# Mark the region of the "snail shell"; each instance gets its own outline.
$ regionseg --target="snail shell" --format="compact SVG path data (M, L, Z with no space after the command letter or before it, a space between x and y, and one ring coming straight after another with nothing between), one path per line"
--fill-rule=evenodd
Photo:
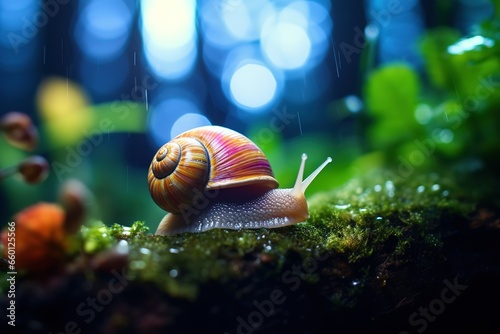
M181 213L182 209L193 206L196 194L200 192L222 189L240 187L249 185L267 190L277 188L279 184L274 177L270 164L261 150L248 138L232 130L217 126L206 126L197 128L183 133L162 146L158 151L151 164L148 176L149 189L155 202L166 211L176 214Z
M169 212L160 223L156 233L164 235L185 232L200 232L215 228L239 229L243 228L280 227L303 221L309 217L304 191L314 178L332 159L328 158L310 177L302 181L304 166L307 156L303 154L295 187L290 189L277 189L278 185L268 161L262 151L248 138L232 130L217 126L204 126L185 132L165 144L158 150L151 163L148 175L148 183L151 196L160 207ZM202 205L198 205L201 199Z

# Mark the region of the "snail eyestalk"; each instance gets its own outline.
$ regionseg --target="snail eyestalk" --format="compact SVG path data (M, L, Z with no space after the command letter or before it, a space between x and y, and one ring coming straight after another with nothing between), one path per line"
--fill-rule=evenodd
M306 159L307 159L307 155L302 153L302 159L301 163L297 177L296 182L292 191L293 193L298 194L300 193L303 194L314 179L324 168L328 164L333 160L329 157L311 174L304 180L303 179L304 168Z

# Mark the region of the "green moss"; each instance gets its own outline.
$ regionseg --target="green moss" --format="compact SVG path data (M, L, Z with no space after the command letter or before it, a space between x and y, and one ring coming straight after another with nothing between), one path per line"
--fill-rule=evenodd
M113 231L113 227L110 228L100 221L95 221L86 226L82 226L81 231L83 242L83 250L89 254L96 253L103 250L108 249L112 247L116 241L114 237L111 232Z
M90 253L112 247L120 239L127 240L129 247L129 271L136 279L155 283L171 295L187 298L195 298L201 285L215 281L222 285L232 279L245 279L258 272L254 279L263 280L274 275L278 275L294 263L300 264L303 260L311 257L315 251L326 252L333 263L345 261L357 271L354 278L362 284L367 275L367 270L362 264L380 254L388 254L395 260L402 262L409 261L415 252L438 253L441 243L438 226L445 217L455 215L468 215L474 208L475 200L470 195L465 201L463 191L451 180L433 175L405 179L397 178L392 180L382 177L382 174L353 180L341 188L314 196L310 201L310 218L307 222L279 229L242 230L238 231L217 229L197 234L188 233L172 236L156 236L149 233L143 222L136 222L130 228L115 224L109 228L98 222L83 229L84 249ZM317 281L319 273L315 272L306 279L311 282ZM347 298L356 292L351 289L339 298Z

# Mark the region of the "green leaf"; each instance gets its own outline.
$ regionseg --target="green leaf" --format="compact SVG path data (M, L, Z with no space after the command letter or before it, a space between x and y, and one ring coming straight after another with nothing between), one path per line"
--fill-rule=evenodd
M417 102L419 91L419 84L417 75L413 69L406 65L402 64L396 64L383 67L372 73L368 79L366 86L366 104L370 113L377 118L387 118L398 117L402 122L409 119L413 120L413 115Z
M435 86L442 88L454 89L453 84L454 71L449 62L449 55L447 52L447 48L458 40L460 36L459 32L453 29L444 27L429 31L422 38L420 45L425 62L425 64L429 79Z
M414 70L407 66L402 64L393 64L381 68L371 74L366 84L365 95L366 104L368 112L373 116L375 122L370 129L370 142L376 148L385 148L390 145L412 137L419 129L414 117L414 112L418 102L418 97L420 88L417 75Z

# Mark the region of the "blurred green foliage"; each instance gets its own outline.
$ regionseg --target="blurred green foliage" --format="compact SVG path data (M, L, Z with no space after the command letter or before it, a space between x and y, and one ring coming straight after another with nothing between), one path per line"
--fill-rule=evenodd
M500 115L498 111L500 104L500 22L499 15L500 1L494 1L496 10L495 15L475 28L469 36L461 36L457 30L442 27L427 31L421 40L420 49L425 64L423 73L419 73L409 65L401 63L384 65L371 71L368 75L363 92L366 111L370 118L365 127L367 138L367 149L372 157L376 151L379 158L372 167L392 167L403 177L417 169L453 168L468 171L480 169L497 170L498 166L497 158L499 143Z

